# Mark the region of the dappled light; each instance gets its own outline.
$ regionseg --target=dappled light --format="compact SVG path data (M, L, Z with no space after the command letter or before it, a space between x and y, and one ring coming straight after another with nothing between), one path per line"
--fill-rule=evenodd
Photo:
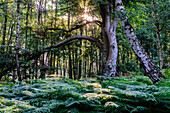
M75 0L1 0L0 3L0 90L0 113L170 113L170 77L169 58L170 54L169 49L169 19L169 1L165 0Z

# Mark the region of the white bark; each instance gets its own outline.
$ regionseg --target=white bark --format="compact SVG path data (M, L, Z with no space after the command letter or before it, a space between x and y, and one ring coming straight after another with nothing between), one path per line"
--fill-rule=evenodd
M117 9L121 23L122 26L124 30L126 36L134 52L143 64L144 66L144 68L148 77L150 77L150 78L153 82L154 83L159 82L161 77L162 78L165 79L165 78L158 69L147 54L142 46L138 40L136 36L133 28L130 24L126 15L125 9L123 5L122 0L116 0L116 3Z
M116 36L116 30L118 22L118 16L116 15L115 14L114 23L111 22L111 13L109 9L109 5L106 5L105 9L106 8L105 28L105 32L106 32L109 43L109 49L107 61L106 63L104 75L107 76L116 76L116 69L117 63L116 65L118 53L117 43Z

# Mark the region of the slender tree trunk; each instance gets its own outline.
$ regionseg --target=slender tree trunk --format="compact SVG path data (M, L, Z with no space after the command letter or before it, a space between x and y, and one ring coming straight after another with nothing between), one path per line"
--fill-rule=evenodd
M122 0L116 0L117 11L119 12L119 13L121 24L124 30L125 34L126 35L128 40L131 45L134 52L138 57L143 64L144 66L145 72L146 70L146 75L151 79L153 83L159 82L161 78L165 79L165 78L162 74L158 69L156 66L151 60L140 43L137 38L136 36L133 28L130 24L126 15L125 9L123 5Z
M13 41L11 41L13 33L13 27L15 26L15 22L14 24L12 24L10 32L9 41L8 39L8 44L6 45L11 45L9 44Z
M61 56L60 59L60 68L61 78L63 75L63 56ZM63 53L62 49L61 51L61 55Z
M51 51L50 54L51 52L50 57L50 67L54 66L53 65L53 53L55 52ZM52 37L53 33L51 31L50 35L51 34L50 38L51 40L51 46L53 46L53 37L52 39L53 35ZM54 72L54 70L50 68L50 74L53 74ZM54 22L51 22L51 26L52 28L52 23Z
M69 78L72 79L72 64L71 55L71 51L69 46L68 44L68 48L69 58Z
M156 4L154 0L152 0L153 8L155 20L155 23L157 35L158 45L159 53L159 57L160 63L159 61L160 69L162 69L163 65L163 57L161 43L160 39L160 35L159 22L157 17Z
M39 2L38 15L38 25L40 25L40 22L41 18L40 20L41 16L41 11L42 13L41 8L41 0ZM39 32L39 31L38 30L38 32Z
M56 73L58 76L59 72L59 59L60 59L58 55L57 57L57 68Z
M20 70L19 57L19 45L20 47L19 42L19 34L20 20L20 0L17 0L17 29L16 34L17 32L16 37L16 44L17 50L16 55L17 69L18 80L21 82L22 81L21 78Z
M102 52L103 51L99 50L99 75L102 75L103 71L102 66L103 68L102 64L103 64L102 58L103 60L102 56Z
M74 62L76 62L75 58L76 54L75 56L76 52L75 54L76 50L74 50L75 48L72 50L72 60L73 58L72 62L73 60L72 66L73 64L73 68L74 80L76 80L76 63Z
M27 7L26 20L26 24L25 22L26 26L27 27L29 26L28 25L28 20L30 5L29 7L29 2L27 3ZM27 48L27 42L28 32L28 28L27 29L26 27L26 39L25 42L26 40L25 48Z
M86 69L87 63L87 59L84 55L83 59L84 57L84 78L86 78L86 73L87 67ZM86 47L87 42L86 41L84 43L86 49Z
M82 48L82 41L80 39L80 46L79 50L80 48L79 57L79 69L78 73L79 71L78 78L79 80L81 77L82 65L82 60L81 59L83 58L80 58L82 53L81 46ZM82 33L81 34L82 36Z
M92 77L92 71L93 59L94 50L91 45L91 49L90 53L91 52L89 56L90 58L89 59L90 61L89 66L90 64L89 68L88 77ZM92 43L90 43L91 44L92 46Z
M58 5L58 0L56 0L55 3L55 22L54 27L56 27L57 23L56 24L57 20L57 14L58 10L57 3ZM54 51L53 65L56 67L56 55ZM57 41L57 38L58 37L54 36L54 45ZM54 70L54 73L56 73L56 70Z
M27 50L27 45L28 31L28 21L29 11L30 7L29 6L29 2L27 3L27 7L26 20L26 24L25 22L26 26L26 32L25 43L25 47ZM24 68L24 72L25 70L24 74L25 72L24 79L27 79L28 78L26 73L27 69L26 70L27 63ZM26 56L24 59L26 60Z
M7 7L8 9L7 4L6 2L4 10L5 16L4 17L5 19L3 27L3 38L2 45L5 45L6 32L7 24ZM4 48L4 50L5 50L5 49Z
M66 74L66 65L65 61L66 59L64 53L65 55L65 49L63 49L63 66L62 64L63 70L63 78L65 78ZM64 46L64 48L65 48L65 47Z
M57 3L58 5L58 0L56 0L55 5L55 26L56 28L57 17L58 7Z

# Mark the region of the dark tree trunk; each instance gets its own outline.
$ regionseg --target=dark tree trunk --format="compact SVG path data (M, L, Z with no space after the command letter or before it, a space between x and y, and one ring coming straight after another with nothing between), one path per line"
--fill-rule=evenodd
M85 57L84 58L84 76L86 79L86 73L87 67L86 69L87 64L86 60L88 59ZM85 47L86 49L86 44L87 42L85 40Z
M28 20L30 5L29 7L29 2L27 3L27 7L26 20L26 24L25 22L26 26L26 32L25 43L25 47L27 50L27 45L28 31ZM28 77L26 73L27 69L27 67L26 69L27 63L24 67L24 72L25 70L24 75L25 73L24 78L25 79L29 78ZM26 57L23 58L26 60Z
M69 46L68 44L68 48L69 58L69 68L68 66L69 70L69 78L72 79L72 64L71 55L71 51Z
M5 39L6 41L5 37L6 39L6 35L7 21L7 10L8 6L7 8L7 3L5 4L4 13L5 13L4 17L5 19L3 27L3 38L2 45L5 45ZM3 49L3 51L4 51L4 50Z
M158 44L159 54L159 58L160 62L159 60L160 69L162 69L163 65L163 57L162 50L160 36L161 38L159 26L159 22L157 16L156 8L156 4L154 0L152 0L153 7L155 20L155 23L157 35Z
M78 76L79 74L78 79L82 78L81 77L82 65L82 61L80 57L82 53L81 47L80 49L79 56L79 72ZM82 46L82 41L80 41L80 47ZM81 34L82 36L82 33Z
M20 72L20 68L19 59L19 53L18 49L20 45L19 44L19 31L20 27L19 29L20 25L20 0L17 0L17 29L16 34L17 32L16 37L16 44L17 50L16 55L17 69L18 80L21 82L22 80Z

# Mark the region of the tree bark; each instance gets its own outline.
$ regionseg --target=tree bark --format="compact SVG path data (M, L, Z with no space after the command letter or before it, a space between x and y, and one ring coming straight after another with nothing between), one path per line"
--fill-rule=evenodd
M69 68L68 66L69 70L69 78L72 79L72 64L71 53L70 46L68 44L68 48L69 58Z
M21 78L20 70L19 57L19 50L18 50L20 45L19 44L19 34L20 20L20 0L17 0L17 29L16 34L17 32L16 37L16 44L17 50L16 55L17 69L18 80L21 82L22 81Z
M4 10L5 16L4 17L5 19L3 29L3 38L2 45L5 45L5 40L6 34L7 22L7 7L8 9L7 4L6 2ZM3 51L5 50L4 48Z
M136 55L140 60L140 62L142 62L144 66L145 72L146 70L146 75L151 79L153 83L155 83L159 82L161 78L165 79L165 78L162 74L158 69L154 63L152 62L150 58L147 54L142 46L138 40L136 36L133 28L130 24L126 15L125 9L123 5L122 0L116 0L116 3L117 9L121 23L122 26L124 30L126 36L129 42L130 43L133 50Z
M154 0L152 0L153 8L155 20L155 23L157 35L158 44L159 54L160 65L159 63L160 67L161 70L163 66L163 57L161 43L160 39L160 35L159 22L157 16L157 12L155 8L156 8L156 4Z
M30 5L29 7L29 2L27 3L27 7L26 20L26 24L25 22L26 27L26 31L25 44L25 49L27 49L27 45L28 31L28 20ZM27 79L28 77L26 73L27 69L26 68L27 63L25 66L24 64L24 79ZM26 58L27 57L23 58L26 59Z
M116 68L117 64L116 63L117 61L118 51L116 37L116 30L118 22L118 18L116 14L114 17L114 22L115 23L111 22L111 8L110 4L112 3L108 3L106 6L105 4L103 9L102 6L103 8L103 4L101 7L101 11L103 16L102 19L103 17L104 29L105 29L102 33L102 34L104 38L104 61L103 59L104 63L104 75L107 76L116 76Z
M79 50L79 69L78 73L79 71L78 78L79 80L81 78L82 66L82 58L80 57L82 53L82 51L80 47ZM82 46L82 41L80 41L80 46ZM82 36L82 33L81 34Z

